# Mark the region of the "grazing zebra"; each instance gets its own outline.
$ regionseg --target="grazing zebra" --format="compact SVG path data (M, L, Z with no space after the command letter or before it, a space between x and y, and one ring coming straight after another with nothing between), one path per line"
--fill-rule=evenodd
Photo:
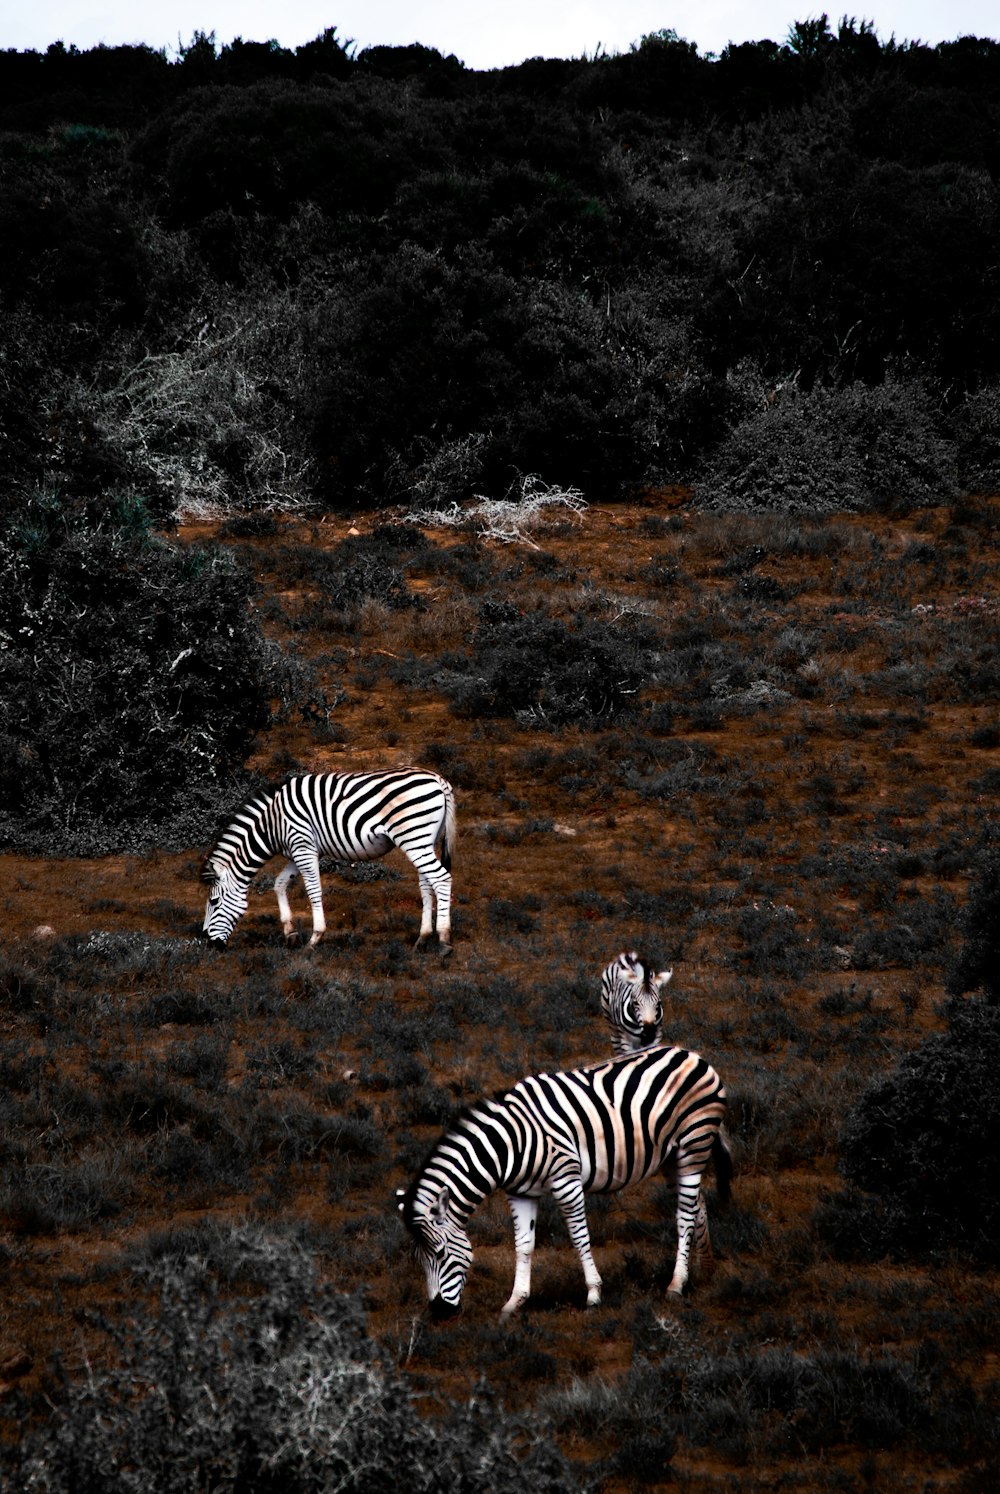
M612 1040L615 1053L620 1056L662 1043L662 1008L660 992L672 978L672 969L656 973L634 952L621 954L607 966L602 976L601 993L602 1012L612 1029Z
M513 1289L500 1317L508 1318L528 1297L538 1198L550 1192L557 1201L583 1266L589 1307L599 1304L602 1283L591 1252L584 1197L587 1192L614 1192L664 1169L677 1178L677 1254L669 1292L681 1294L688 1277L692 1240L698 1256L712 1252L700 1184L711 1156L721 1199L728 1199L733 1164L720 1131L726 1100L720 1077L699 1054L662 1047L573 1070L527 1077L501 1097L481 1100L462 1112L443 1135L398 1205L424 1270L432 1317L443 1318L457 1313L473 1253L464 1222L484 1198L500 1187L506 1192L515 1228L516 1270Z
M263 864L277 854L288 857L287 865L274 880L279 912L286 939L294 936L294 925L286 889L296 872L300 872L312 908L313 928L310 947L318 943L326 929L319 865L324 854L347 862L377 859L398 846L416 867L423 904L418 948L434 932L434 903L436 898L436 930L443 953L450 953L451 854L456 838L455 801L451 784L435 773L408 767L366 772L309 774L291 778L274 793L250 799L223 833L205 863L201 876L210 886L203 927L209 939L225 943L247 905L250 882Z

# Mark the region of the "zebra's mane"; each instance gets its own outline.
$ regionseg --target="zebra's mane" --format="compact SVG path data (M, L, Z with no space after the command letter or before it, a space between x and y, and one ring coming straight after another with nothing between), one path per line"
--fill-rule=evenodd
M437 1139L427 1151L420 1164L412 1181L399 1200L399 1207L405 1227L412 1233L416 1223L414 1210L417 1192L429 1165L446 1139L456 1131L465 1129L466 1123L475 1123L497 1103L505 1099L509 1091L502 1091L491 1097L485 1097L463 1106L447 1124Z
M217 854L229 844L237 843L242 839L247 828L258 824L264 812L270 805L277 791L269 788L247 800L230 820L216 839L212 849L204 859L200 873L201 880L209 884L217 880L218 870L214 863Z

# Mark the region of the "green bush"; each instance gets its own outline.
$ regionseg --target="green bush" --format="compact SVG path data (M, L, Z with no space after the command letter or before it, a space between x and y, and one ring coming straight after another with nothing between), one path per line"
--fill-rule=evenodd
M1000 1007L984 1001L952 999L946 1007L947 1028L901 1058L889 1075L868 1088L849 1115L841 1136L841 1170L852 1184L878 1197L883 1216L877 1242L903 1252L933 1252L960 1249L991 1265L1000 1264L1000 1172L996 1164L1000 1139ZM862 1215L871 1202L859 1197L857 1206Z
M159 1301L150 1309L137 1300L126 1326L107 1325L114 1351L112 1365L72 1380L66 1372L51 1419L9 1452L0 1482L4 1494L191 1494L195 1490L295 1494L377 1494L394 1486L420 1494L443 1489L518 1494L527 1486L547 1494L578 1489L578 1482L556 1447L482 1396L434 1421L420 1418L405 1382L383 1361L367 1336L359 1303L319 1286L307 1256L283 1242L264 1238L246 1241L247 1266L240 1277L265 1283L262 1290L221 1300L214 1281L199 1261L148 1266Z
M248 606L251 580L219 551L174 547L151 537L141 503L123 499L103 513L39 495L0 532L0 845L43 846L48 853L134 847L156 826L161 830L184 809L198 819L202 836L207 805L234 798L234 782L256 733L269 719L270 683L276 665Z

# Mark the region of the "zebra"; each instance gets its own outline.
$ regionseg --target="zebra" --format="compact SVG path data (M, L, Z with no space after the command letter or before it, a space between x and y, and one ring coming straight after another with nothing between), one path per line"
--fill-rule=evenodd
M309 947L317 945L326 929L319 864L322 854L351 862L376 859L398 846L418 870L423 912L417 948L428 940L435 928L443 954L451 953L451 855L457 837L453 787L436 773L409 767L353 773L304 774L290 778L277 791L252 798L243 806L206 859L201 877L210 887L203 926L207 938L224 944L247 906L250 882L263 864L278 853L289 858L274 884L284 936L294 938L294 924L286 890L297 871L301 874L312 909L313 929Z
M649 963L632 951L621 954L607 966L602 976L602 1012L612 1029L612 1048L619 1057L663 1044L662 1009L659 992L672 979L672 968L654 974ZM664 1175L670 1188L677 1188L669 1164L664 1167ZM728 1139L723 1127L720 1139L728 1151Z
M655 973L649 964L633 951L622 953L606 967L602 975L601 990L602 1013L612 1028L612 1043L615 1054L621 1056L662 1043L662 1008L660 992L672 978L672 969Z
M728 1200L733 1164L720 1130L727 1100L719 1075L699 1054L662 1046L572 1070L528 1077L497 1098L480 1100L461 1112L444 1133L407 1191L399 1193L399 1208L424 1270L431 1317L442 1319L457 1314L473 1254L464 1223L484 1197L503 1188L513 1217L516 1257L515 1283L500 1320L508 1319L529 1297L538 1198L551 1192L559 1206L582 1264L589 1308L600 1304L602 1282L591 1251L584 1196L588 1192L615 1192L662 1169L677 1178L677 1253L669 1291L680 1295L688 1279L692 1241L698 1257L711 1258L711 1245L700 1184L710 1157L714 1163L720 1200Z

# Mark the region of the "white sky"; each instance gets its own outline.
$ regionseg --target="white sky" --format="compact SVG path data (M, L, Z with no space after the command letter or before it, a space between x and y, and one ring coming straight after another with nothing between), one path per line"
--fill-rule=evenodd
M453 54L476 71L518 63L530 57L592 57L599 46L608 52L625 52L646 33L670 27L704 54L719 51L730 41L771 39L784 42L791 22L821 15L825 4L800 4L795 0L755 0L751 5L729 0L255 0L52 0L0 0L0 49L43 50L57 39L85 50L100 44L144 43L173 53L197 31L214 32L220 46L238 36L248 41L276 40L289 49L312 39L332 24L341 40L354 40L358 46L420 43ZM931 44L969 34L1000 39L1000 13L995 0L868 0L861 8L827 6L832 27L844 12L873 22L879 39L918 40Z

